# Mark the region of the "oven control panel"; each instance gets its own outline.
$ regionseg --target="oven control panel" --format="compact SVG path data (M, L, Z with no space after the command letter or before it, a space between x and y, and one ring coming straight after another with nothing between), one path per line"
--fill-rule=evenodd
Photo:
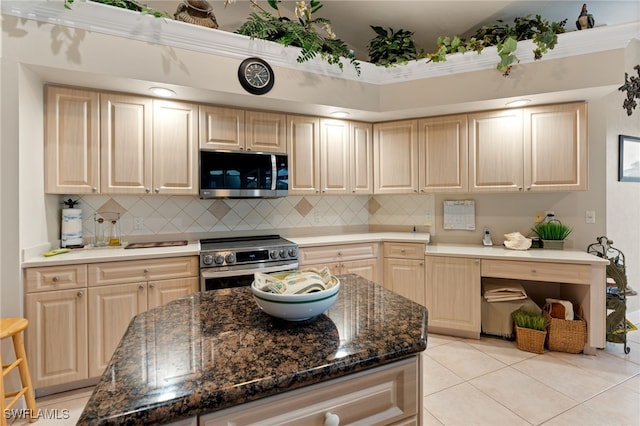
M261 263L285 260L297 260L298 256L298 251L297 246L287 246L283 247L246 250L218 251L201 253L200 258L201 267L215 267L242 264Z

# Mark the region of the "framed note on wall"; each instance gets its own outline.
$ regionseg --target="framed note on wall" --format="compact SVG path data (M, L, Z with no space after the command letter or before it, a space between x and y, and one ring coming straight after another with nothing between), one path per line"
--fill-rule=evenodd
M456 200L454 201L444 201L444 221L443 228L446 230L475 230L475 200Z
M623 135L619 135L619 172L618 181L629 181L640 182L640 138Z

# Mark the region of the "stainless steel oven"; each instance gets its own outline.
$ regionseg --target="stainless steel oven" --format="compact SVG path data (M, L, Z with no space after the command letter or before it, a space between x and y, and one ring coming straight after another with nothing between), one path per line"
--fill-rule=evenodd
M277 235L263 235L261 236L245 236L225 238L216 238L200 240L200 283L201 291L213 290L232 287L247 286L251 284L255 272L267 273L294 270L298 268L298 245Z

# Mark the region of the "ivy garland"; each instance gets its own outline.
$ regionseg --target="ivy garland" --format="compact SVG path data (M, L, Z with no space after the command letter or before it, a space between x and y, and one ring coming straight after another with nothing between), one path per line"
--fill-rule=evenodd
M567 19L557 22L550 22L537 14L534 19L529 16L515 18L513 26L504 24L502 20L498 20L498 24L490 24L479 28L468 41L457 35L452 38L448 37L439 37L437 41L438 51L426 55L428 62L445 62L447 54L458 53L464 53L468 51L474 51L480 54L485 47L495 45L500 59L497 68L504 76L508 76L514 63L520 62L514 53L517 48L517 41L532 39L536 47L533 51L535 60L539 60L549 50L554 48L557 43L557 34L564 33Z

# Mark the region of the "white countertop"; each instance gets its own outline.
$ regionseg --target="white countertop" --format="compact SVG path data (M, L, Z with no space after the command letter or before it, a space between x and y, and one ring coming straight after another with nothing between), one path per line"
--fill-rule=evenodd
M407 242L426 243L429 238L429 234L425 233L397 232L377 232L373 233L344 234L323 236L305 237L285 237L296 244L300 247L325 245L370 242L392 241L401 242Z
M116 248L92 248L74 249L67 253L49 257L45 257L41 254L25 259L22 264L23 268L32 267L128 260L148 259L194 255L198 255L200 248L199 241L191 241L185 246L126 249L122 247ZM425 256L474 257L492 259L498 259L532 261L542 261L560 263L607 264L606 260L582 251L570 250L531 249L524 251L511 250L501 246L485 247L480 245L460 244L435 244L426 246ZM426 243L429 235L425 233L395 232L377 232L371 233L347 234L307 237L285 237L303 248L312 246L369 242L377 242L388 241Z
M448 244L435 244L427 246L425 255L430 256L473 257L488 259L519 260L524 261L540 261L558 263L607 264L607 260L583 251L575 250L530 249L524 251L508 249L503 246L497 246L487 247L480 245Z
M198 241L189 241L187 245L179 246L146 248L126 249L122 247L87 248L77 249L72 249L70 252L48 257L41 255L36 256L25 259L22 263L22 268L33 267L63 265L71 264L88 263L128 260L150 259L166 257L175 257L193 255L198 255L200 249L200 245Z

